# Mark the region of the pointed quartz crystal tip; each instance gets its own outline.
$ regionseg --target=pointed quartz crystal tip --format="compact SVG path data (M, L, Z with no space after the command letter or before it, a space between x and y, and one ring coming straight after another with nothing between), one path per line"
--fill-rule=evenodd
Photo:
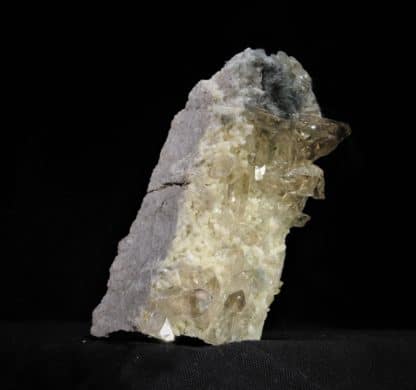
M290 119L281 118L266 111L258 107L250 107L246 113L248 119L252 122L254 126L261 129L266 133L274 134L276 138L281 137L283 133L287 133L289 138L292 136L296 138L297 148L301 154L303 149L309 153L303 157L313 161L328 154L334 150L340 142L351 134L351 130L349 125L345 123L321 117L320 115L300 115ZM273 136L269 141L273 143Z
M281 276L285 257L285 239L291 227L301 227L311 218L302 212L308 198L324 199L324 172L313 162L332 151L351 132L348 125L322 117L311 86L311 79L298 61L282 52L268 57L262 50L248 49L234 57L210 79L199 82L191 92L185 109L177 114L150 181L148 191L128 236L120 242L118 255L113 263L107 293L93 314L92 335L103 336L118 330L137 331L165 341L172 341L179 335L197 337L212 344L260 338L269 306L282 286Z

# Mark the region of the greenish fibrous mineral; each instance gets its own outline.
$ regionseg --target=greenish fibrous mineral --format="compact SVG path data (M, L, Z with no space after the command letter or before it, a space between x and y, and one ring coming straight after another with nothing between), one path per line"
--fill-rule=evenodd
M93 314L92 335L103 336L118 330L137 331L170 342L178 335L197 337L212 344L260 338L269 307L282 285L281 277L285 254L285 239L291 227L304 225L310 217L302 212L308 197L324 199L324 173L313 161L331 152L350 131L348 126L322 117L311 87L310 77L296 60L282 52L268 57L262 50L247 49L233 58L209 80L200 81L191 92L185 109L177 114L150 181L148 191L128 236L120 242L118 255L111 267L107 293Z

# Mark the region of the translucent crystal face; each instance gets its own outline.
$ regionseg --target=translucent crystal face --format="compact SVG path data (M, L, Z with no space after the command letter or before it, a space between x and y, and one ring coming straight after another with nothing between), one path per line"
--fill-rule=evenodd
M315 115L303 116L291 119L282 119L259 109L247 109L243 115L224 118L223 125L208 131L200 144L198 168L192 172L184 197L176 236L166 259L153 277L149 303L136 320L138 328L149 334L170 341L173 334L195 336L213 344L246 339L259 339L270 303L279 291L285 251L285 238L291 226L303 226L310 218L302 212L308 197L324 198L324 180L322 170L312 162L332 151L349 132L348 126Z

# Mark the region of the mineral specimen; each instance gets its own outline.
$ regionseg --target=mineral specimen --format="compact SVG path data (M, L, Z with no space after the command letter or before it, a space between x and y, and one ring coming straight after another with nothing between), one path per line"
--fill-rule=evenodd
M96 336L104 336L117 330L136 331L167 341L172 341L178 335L197 337L212 344L260 338L269 306L280 289L285 250L285 238L292 226L304 226L309 217L302 212L308 197L324 198L323 171L312 161L331 152L350 131L347 125L323 118L311 88L311 79L298 61L282 52L268 57L262 50L248 49L232 58L211 80L199 82L190 93L185 109L177 114L151 178L147 193L128 236L120 242L118 255L111 267L107 293L94 312L91 333Z

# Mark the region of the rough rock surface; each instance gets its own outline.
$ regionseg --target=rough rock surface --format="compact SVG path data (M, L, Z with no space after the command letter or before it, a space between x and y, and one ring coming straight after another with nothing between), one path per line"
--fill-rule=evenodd
M301 212L308 197L323 198L323 171L312 162L331 151L350 132L347 126L321 117L320 110L312 91L310 77L296 60L282 52L268 57L262 50L248 49L232 58L211 80L199 82L190 93L185 109L177 114L151 178L146 195L128 236L120 242L118 255L111 267L107 293L94 311L91 333L96 336L105 336L117 330L137 331L168 341L181 334L200 338L213 344L249 339L260 339L269 305L280 289L285 249L285 238L291 226L302 226L309 218Z

